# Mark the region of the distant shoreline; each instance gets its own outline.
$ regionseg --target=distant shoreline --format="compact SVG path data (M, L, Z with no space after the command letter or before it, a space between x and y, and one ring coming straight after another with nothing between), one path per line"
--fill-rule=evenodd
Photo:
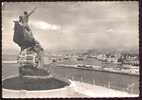
M94 69L93 70L98 71L109 72L114 73L123 74L134 75L139 76L139 73L135 73L123 72L119 71L105 70L104 69L102 70L93 68ZM70 65L65 66L67 65L59 65L56 67L69 67L70 68L71 67L77 69L91 70L92 70L92 68L91 69L89 68L75 67L74 65L68 66ZM11 61L2 61L3 64L17 64L17 61L15 60ZM45 64L46 66L46 63Z

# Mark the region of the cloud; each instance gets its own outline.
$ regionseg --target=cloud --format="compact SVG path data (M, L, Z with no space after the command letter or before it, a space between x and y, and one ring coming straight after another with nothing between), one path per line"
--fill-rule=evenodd
M113 48L134 47L132 48L138 47L139 42L137 41L139 40L138 35L138 2L82 2L78 3L74 2L46 2L28 3L30 2L25 3L21 2L22 3L15 3L11 2L6 4L6 8L2 12L2 25L3 29L4 29L2 34L3 38L3 46L10 44L6 42L11 40L11 47L13 42L12 43L13 28L11 19L13 20L16 17L22 14L25 10L29 11L37 5L38 5L38 8L34 14L30 17L29 24L30 25L36 39L42 44L43 44L44 49L45 47L50 48L64 48L62 49L71 48L76 48L80 49L89 48L100 48L105 46L108 48L115 47ZM7 37L11 37L12 38L7 38Z
M36 28L43 30L59 30L60 28L60 26L58 25L50 24L44 21L33 21L35 20L31 21L31 23L30 24Z

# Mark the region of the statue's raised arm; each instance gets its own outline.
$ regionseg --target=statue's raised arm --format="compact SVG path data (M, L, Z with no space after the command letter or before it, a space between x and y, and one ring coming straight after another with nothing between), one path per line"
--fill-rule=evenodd
M37 8L36 6L31 12L29 12L28 16L29 16L33 13L34 13Z

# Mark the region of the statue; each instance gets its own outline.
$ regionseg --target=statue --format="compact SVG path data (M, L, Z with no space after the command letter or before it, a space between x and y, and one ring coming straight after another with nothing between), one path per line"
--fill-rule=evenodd
M44 70L43 69L44 65L43 52L44 51L40 44L33 36L32 30L31 29L28 24L29 16L34 12L36 8L35 8L29 13L25 11L23 16L19 16L19 20L18 21L14 21L14 33L13 40L21 49L21 50L18 56L17 61L20 66L19 71L20 75L22 76L28 73L28 75L32 75L36 74L41 75L41 74L44 75L42 74L46 75L50 74ZM29 70L30 68L30 72L28 72ZM37 73L41 73L39 74Z

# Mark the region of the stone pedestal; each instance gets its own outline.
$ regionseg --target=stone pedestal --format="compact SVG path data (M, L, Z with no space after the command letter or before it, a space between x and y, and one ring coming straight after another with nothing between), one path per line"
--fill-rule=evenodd
M49 71L45 70L46 69L33 67L30 65L28 65L26 66L19 67L19 72L20 76L23 76L21 77L26 76L42 76L40 77L45 76L49 76L50 75Z
M2 85L3 97L6 98L42 98L47 97L45 98L50 97L64 97L68 96L69 92L68 94L68 91L73 88L70 87L72 87L70 81L64 81L54 77L42 78L25 77L21 77L17 76L13 77L7 78L2 81Z

